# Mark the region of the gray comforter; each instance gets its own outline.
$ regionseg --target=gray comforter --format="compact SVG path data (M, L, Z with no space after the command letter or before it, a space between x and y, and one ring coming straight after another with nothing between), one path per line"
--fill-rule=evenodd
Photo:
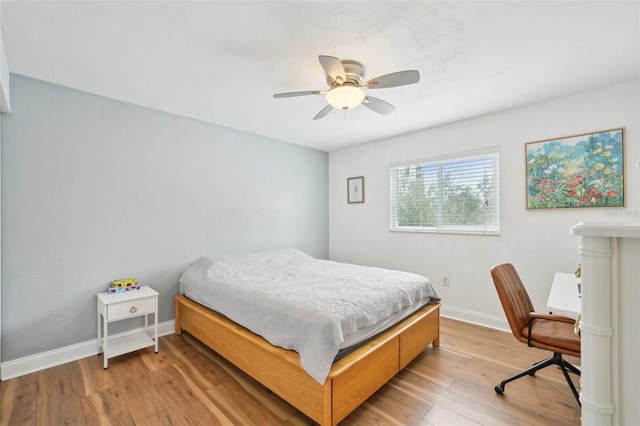
M372 325L392 314L423 299L439 300L436 291L425 277L410 273L315 259L297 249L268 251L260 253L201 257L187 268L181 278L182 291L188 297L220 313L269 341L273 345L297 351L302 365L312 377L320 383L324 383L332 363L345 336L360 328Z

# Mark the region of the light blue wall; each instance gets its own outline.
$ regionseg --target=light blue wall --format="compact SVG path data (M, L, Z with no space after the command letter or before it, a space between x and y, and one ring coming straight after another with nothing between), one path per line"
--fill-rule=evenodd
M95 293L103 290L110 280L132 276L160 292L160 322L173 319L173 297L178 291L178 278L188 263L201 255L295 246L315 257L328 257L328 157L326 153L81 92L13 74L11 78L12 112L3 116L1 180L2 186L2 346L3 362L97 338Z
M1 273L0 276L0 366L2 361L2 286ZM0 150L0 242L1 240L1 182L1 149ZM2 133L2 120L4 115L0 113L0 147L1 147ZM1 242L0 245L0 272L2 268L1 257Z

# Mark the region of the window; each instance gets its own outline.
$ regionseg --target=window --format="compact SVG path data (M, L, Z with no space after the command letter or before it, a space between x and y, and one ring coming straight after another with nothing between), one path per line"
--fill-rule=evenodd
M390 168L390 229L394 231L439 232L478 234L499 234L499 152L497 147L485 150L401 164L393 164Z

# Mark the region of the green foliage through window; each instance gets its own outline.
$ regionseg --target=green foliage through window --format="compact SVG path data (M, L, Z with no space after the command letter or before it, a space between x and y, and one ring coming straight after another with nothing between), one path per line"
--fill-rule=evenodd
M390 206L391 230L495 234L499 233L499 211L498 150L493 148L485 152L423 161L411 164L395 165L390 168Z

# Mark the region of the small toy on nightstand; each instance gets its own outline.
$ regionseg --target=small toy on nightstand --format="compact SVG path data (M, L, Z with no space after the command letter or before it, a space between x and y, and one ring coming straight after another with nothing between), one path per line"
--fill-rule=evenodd
M125 279L114 280L108 285L107 289L108 293L113 294L123 293L134 290L139 290L140 286L135 278L127 278Z

